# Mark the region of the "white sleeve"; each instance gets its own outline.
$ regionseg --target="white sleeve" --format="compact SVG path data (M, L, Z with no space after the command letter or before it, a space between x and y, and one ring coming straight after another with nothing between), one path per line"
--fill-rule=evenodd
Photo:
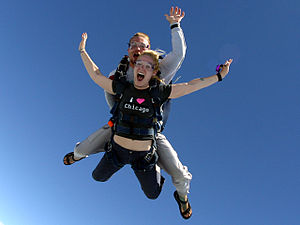
M165 83L167 84L172 80L175 75L175 74L179 69L184 59L186 52L186 45L184 35L182 30L179 24L178 23L179 26L172 29L171 30L172 51L165 56L160 62L160 64L161 78L164 79Z

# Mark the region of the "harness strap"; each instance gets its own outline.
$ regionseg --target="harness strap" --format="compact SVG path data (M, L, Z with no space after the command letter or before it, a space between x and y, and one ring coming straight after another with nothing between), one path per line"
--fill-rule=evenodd
M153 120L156 132L156 134L159 132L161 132L161 129L162 127L160 122L162 121L162 115L160 105L161 100L159 96L159 81L155 79L152 79L150 82L150 96L152 97L151 99L154 111L154 118Z
M117 68L113 78L116 80L121 81L119 82L121 83L117 82L116 86L115 103L110 112L112 115L112 116L109 121L108 124L110 127L113 127L117 119L117 114L120 102L123 96L124 91L126 87L126 74L128 69L129 63L129 57L126 55L125 55L120 62Z
M139 128L123 126L119 124L116 126L115 127L115 132L118 132L130 135L145 136L155 136L155 129L153 128Z
M160 106L159 89L159 80L151 80L150 87L150 94L153 107L154 111L154 115L151 119L145 118L138 118L127 115L123 115L119 115L119 106L124 92L127 85L126 76L127 71L129 66L129 57L125 55L122 59L114 75L114 79L118 80L116 88L115 103L113 107L110 112L112 113L112 117L108 123L110 127L112 127L113 132L121 132L127 134L141 135L145 136L149 135L153 137L151 149L150 149L148 154L145 157L145 159L148 163L153 157L157 148L156 141L156 134L161 131L161 126L162 118ZM132 123L147 125L151 125L151 128L139 128L122 126L119 122L116 126L115 122L118 121L120 116L122 116L125 121L127 120ZM111 148L108 143L108 152Z
M133 123L147 125L152 125L153 123L153 118L141 118L137 116L130 115L122 113L121 115L121 112L119 118L123 120L124 122L128 122Z
M153 140L151 148L148 153L144 156L144 160L149 163L150 163L156 151L157 147L156 140ZM112 143L114 142L112 137L111 139L107 144L105 147L105 149L106 153L110 154L110 155L114 153L112 151L113 149Z
M156 151L157 147L156 140L153 140L151 148L147 154L144 158L144 160L148 162L149 164L152 159Z

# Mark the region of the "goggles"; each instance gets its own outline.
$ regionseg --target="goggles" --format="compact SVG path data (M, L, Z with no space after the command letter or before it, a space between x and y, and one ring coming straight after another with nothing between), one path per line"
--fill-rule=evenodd
M133 49L138 47L142 49L150 48L149 47L149 45L145 45L144 43L140 42L130 42L128 45L129 49Z
M135 66L138 68L144 67L147 71L152 71L154 70L154 66L151 64L145 61L139 60L138 59L135 63Z

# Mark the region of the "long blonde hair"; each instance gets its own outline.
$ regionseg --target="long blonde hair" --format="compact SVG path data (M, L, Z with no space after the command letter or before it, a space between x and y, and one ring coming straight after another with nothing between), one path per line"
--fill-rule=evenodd
M146 50L142 52L140 56L146 55L151 57L154 63L153 67L154 65L154 68L153 69L157 71L159 70L159 58L160 54L157 52L153 50Z

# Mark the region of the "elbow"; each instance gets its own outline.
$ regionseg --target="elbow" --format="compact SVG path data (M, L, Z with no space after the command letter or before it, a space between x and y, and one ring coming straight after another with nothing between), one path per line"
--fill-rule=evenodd
M177 48L176 51L177 51L177 55L183 59L184 59L186 54L187 48L187 47L184 37L182 37L181 40L181 48Z
M177 50L173 53L175 54L177 58L181 59L180 61L182 62L184 59L186 55L186 52L187 48L185 44L183 44L182 48L175 49Z
M184 38L181 39L176 42L176 41L173 45L172 51L173 53L176 57L181 59L182 60L184 59L186 54L187 48ZM176 43L178 44L174 44Z

